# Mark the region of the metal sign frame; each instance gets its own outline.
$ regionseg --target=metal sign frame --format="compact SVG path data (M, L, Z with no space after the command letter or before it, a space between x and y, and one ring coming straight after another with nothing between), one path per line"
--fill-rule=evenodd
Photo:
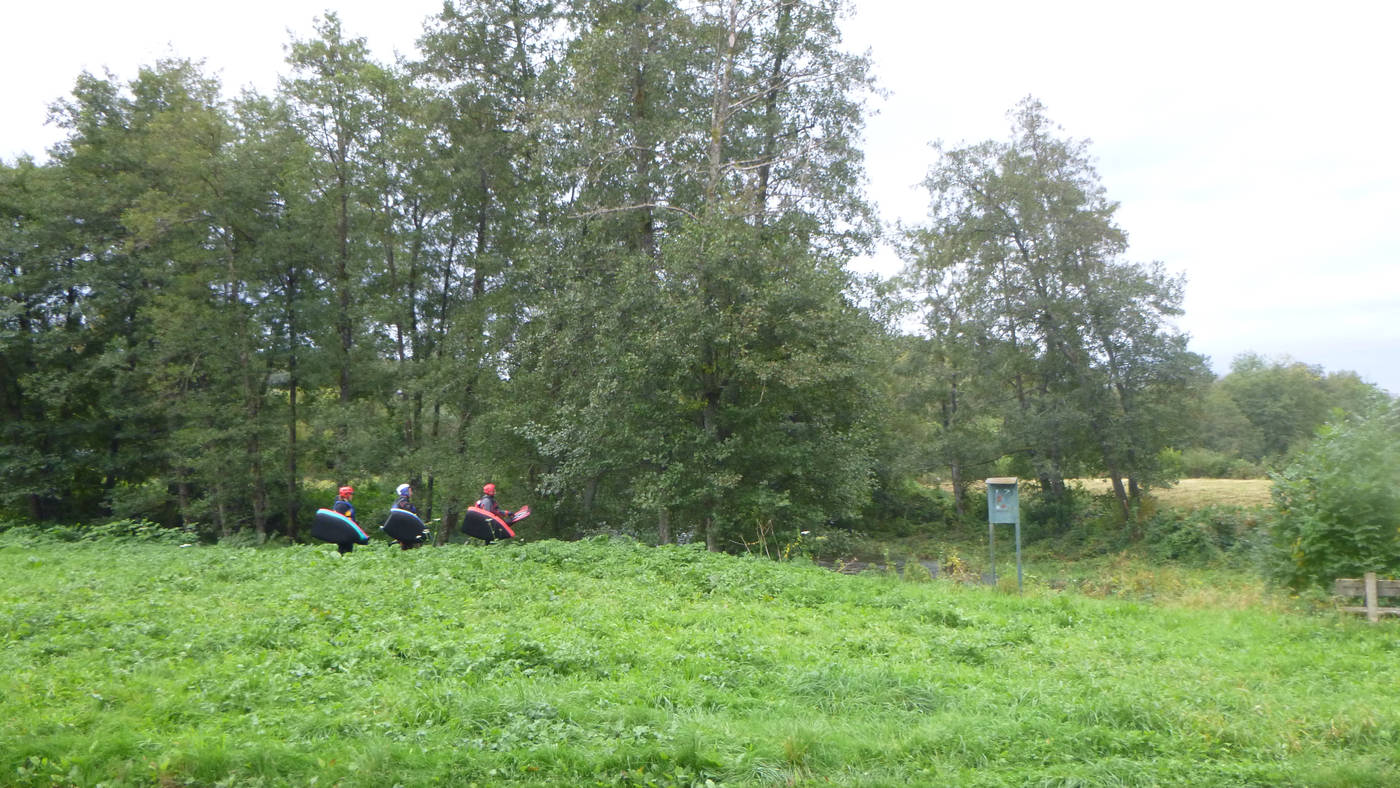
M985 480L988 499L989 542L992 584L996 585L995 528L996 523L1009 523L1014 524L1018 593L1022 592L1023 584L1019 506L1018 477L993 477Z

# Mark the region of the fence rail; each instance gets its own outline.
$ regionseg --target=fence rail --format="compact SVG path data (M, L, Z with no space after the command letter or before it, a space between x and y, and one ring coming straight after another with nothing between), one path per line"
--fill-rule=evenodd
M1366 572L1363 579L1336 579L1334 586L1334 594L1338 596L1353 597L1363 597L1364 606L1344 606L1340 609L1346 612L1365 613L1369 621L1375 622L1379 620L1380 615L1391 615L1400 616L1400 607L1379 607L1379 599L1383 597L1400 597L1400 580L1378 580L1375 572Z

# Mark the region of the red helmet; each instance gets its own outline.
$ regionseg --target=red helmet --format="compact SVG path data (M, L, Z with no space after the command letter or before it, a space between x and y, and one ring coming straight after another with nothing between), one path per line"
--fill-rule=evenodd
M496 492L496 486L492 483L487 483L483 488L483 493L487 495L494 495Z
M350 486L341 486L338 491L341 497L345 497L354 494L354 489Z

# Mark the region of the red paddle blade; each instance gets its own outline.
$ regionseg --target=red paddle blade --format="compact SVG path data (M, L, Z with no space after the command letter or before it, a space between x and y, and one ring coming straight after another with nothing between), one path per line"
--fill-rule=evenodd
M523 506L512 515L510 520L512 523L517 522L527 517L531 513L528 505Z

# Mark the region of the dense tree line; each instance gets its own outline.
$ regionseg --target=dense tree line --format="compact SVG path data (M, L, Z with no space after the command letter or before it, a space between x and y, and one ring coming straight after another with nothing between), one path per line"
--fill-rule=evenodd
M716 546L742 525L775 518L810 524L862 506L870 457L869 347L882 328L853 302L844 263L874 227L859 190L861 101L869 88L866 60L840 51L836 2L647 2L462 0L426 22L419 60L378 63L328 15L312 40L294 42L278 92L224 100L218 84L189 61L158 62L128 83L86 74L55 112L69 135L43 166L26 160L4 168L4 509L36 520L143 515L226 533L244 528L295 535L329 483L411 479L451 530L454 508L494 478L517 496L545 495L545 523L696 531Z
M454 0L426 22L417 58L380 63L329 14L312 39L293 42L279 90L228 99L197 62L162 60L127 82L85 73L54 113L67 134L45 163L0 164L0 513L38 521L141 517L224 535L243 530L296 538L334 485L412 482L444 539L485 480L535 504L537 529L560 534L615 527L670 541L683 531L723 549L766 529L852 521L908 478L949 477L956 490L996 467L1032 477L1053 497L1078 473L1108 473L1122 502L1172 475L1162 449L1194 446L1257 463L1315 425L1312 401L1283 409L1300 419L1283 438L1266 412L1275 403L1252 361L1216 385L1168 319L1180 311L1180 283L1155 266L1132 263L1083 142L1060 139L1034 100L1017 108L1013 140L945 151L927 182L933 201L929 224L905 233L907 271L883 301L872 297L844 266L871 242L877 222L863 195L859 138L870 63L840 48L840 0ZM910 337L890 329L913 313L922 329ZM1194 435L1202 411L1218 429Z
M1202 402L1200 428L1186 445L1184 472L1202 475L1258 475L1262 469L1284 466L1293 454L1306 447L1325 424L1337 420L1337 414L1361 414L1392 399L1385 392L1349 371L1326 372L1323 368L1287 358L1269 359L1249 352L1234 359L1229 372L1213 384Z

